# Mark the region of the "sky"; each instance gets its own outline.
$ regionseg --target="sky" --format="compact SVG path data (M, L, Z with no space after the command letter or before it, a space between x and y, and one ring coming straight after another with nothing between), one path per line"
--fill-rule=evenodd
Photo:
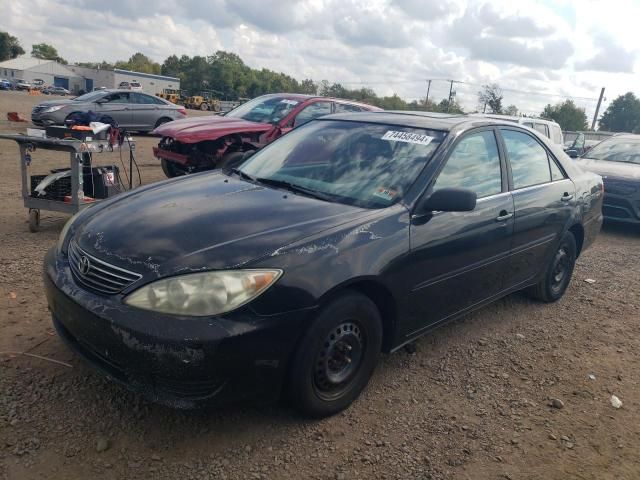
M206 0L157 0L153 2L129 0L0 0L0 29L18 37L27 52L32 44L44 42L54 45L67 61L108 61L125 60L138 50L160 63L171 54L208 55L220 49L236 53L251 67L282 71L300 80L306 78L339 82L348 88L371 87L381 96L395 93L408 100L426 97L427 80L431 79L430 99L447 98L452 78L457 99L467 111L478 107L477 93L481 85L495 82L503 88L505 105L514 104L525 114L539 114L545 105L571 98L592 117L602 87L606 87L604 107L617 96L630 91L640 94L640 51L638 27L640 0Z

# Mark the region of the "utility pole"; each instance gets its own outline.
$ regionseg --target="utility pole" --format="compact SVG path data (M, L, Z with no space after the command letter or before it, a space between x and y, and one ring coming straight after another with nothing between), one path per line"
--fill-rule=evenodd
M432 80L430 79L426 81L428 82L428 83L427 96L426 94L425 107L428 103L430 90Z
M449 113L451 103L452 99L453 87L454 80L450 80L450 89L448 102L447 107L447 113Z
M596 123L598 118L599 111L603 100L605 89L605 87L602 87L599 99L597 105L595 113L593 119L591 129L592 131L595 130Z

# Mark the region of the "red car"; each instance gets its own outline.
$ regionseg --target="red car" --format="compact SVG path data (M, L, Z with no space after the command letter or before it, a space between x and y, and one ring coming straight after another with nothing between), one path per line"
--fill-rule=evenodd
M266 145L292 129L315 118L333 113L372 111L381 111L378 107L340 99L299 94L269 94L251 100L223 115L205 116L183 119L166 123L155 129L153 133L162 137L158 147L154 147L154 155L161 160L163 170L168 178L195 172L238 165L247 156L247 152L252 152Z

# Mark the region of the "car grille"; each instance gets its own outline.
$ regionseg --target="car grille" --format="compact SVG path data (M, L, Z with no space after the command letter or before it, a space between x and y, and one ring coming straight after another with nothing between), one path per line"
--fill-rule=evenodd
M35 106L32 111L32 115L35 114L37 114L44 110L47 107L43 106Z
M112 265L96 258L83 251L75 242L71 242L69 246L69 262L72 274L79 285L91 291L103 294L112 295L116 294L140 279L142 275Z

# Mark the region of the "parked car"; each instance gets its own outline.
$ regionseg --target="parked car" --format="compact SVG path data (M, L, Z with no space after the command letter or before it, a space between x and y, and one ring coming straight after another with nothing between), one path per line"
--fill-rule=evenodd
M564 146L564 140L562 130L559 124L552 120L531 117L491 114L471 114L474 116L497 119L517 123L526 127L531 128L541 133L551 140L555 145Z
M42 89L42 93L46 95L58 95L63 96L68 95L70 94L69 90L65 89L64 87L56 86L49 86Z
M0 90L11 90L12 88L11 82L9 80L5 79L0 79Z
M161 160L162 169L167 177L171 177L238 164L247 151L255 151L296 127L320 116L333 113L361 111L380 111L378 107L339 99L298 94L271 94L255 98L222 115L196 117L165 125L153 132L162 137L158 147L154 149L154 155Z
M28 82L22 79L16 79L14 82L14 89L17 90L30 90L33 86Z
M132 92L128 90L101 90L82 95L70 100L54 100L42 102L35 106L32 111L32 122L37 126L56 125L64 125L66 120L72 115L82 112L93 112L110 116L117 122L119 126L129 130L142 131L150 131L163 123L182 118L186 115L185 107L178 106L157 97L139 92Z
M573 141L565 142L564 151L572 158L576 158L585 154L589 150L602 141L603 140L598 140L586 139L585 133L579 133Z
M141 91L143 90L142 86L139 82L135 81L130 82L124 81L119 84L119 89L123 89Z
M57 245L46 255L44 281L55 328L68 345L108 377L157 401L178 408L248 399L273 400L285 391L297 408L312 416L331 415L349 406L366 385L375 368L380 351L392 352L442 324L522 288L544 303L560 299L570 282L576 258L593 242L602 223L602 179L582 170L544 136L507 122L438 114L374 112L334 115L311 121L257 152L241 166L148 185L82 211L65 226Z
M576 162L581 168L601 175L604 181L604 198L603 213L606 220L636 224L640 224L640 135L624 134L611 137L601 142L586 152Z

